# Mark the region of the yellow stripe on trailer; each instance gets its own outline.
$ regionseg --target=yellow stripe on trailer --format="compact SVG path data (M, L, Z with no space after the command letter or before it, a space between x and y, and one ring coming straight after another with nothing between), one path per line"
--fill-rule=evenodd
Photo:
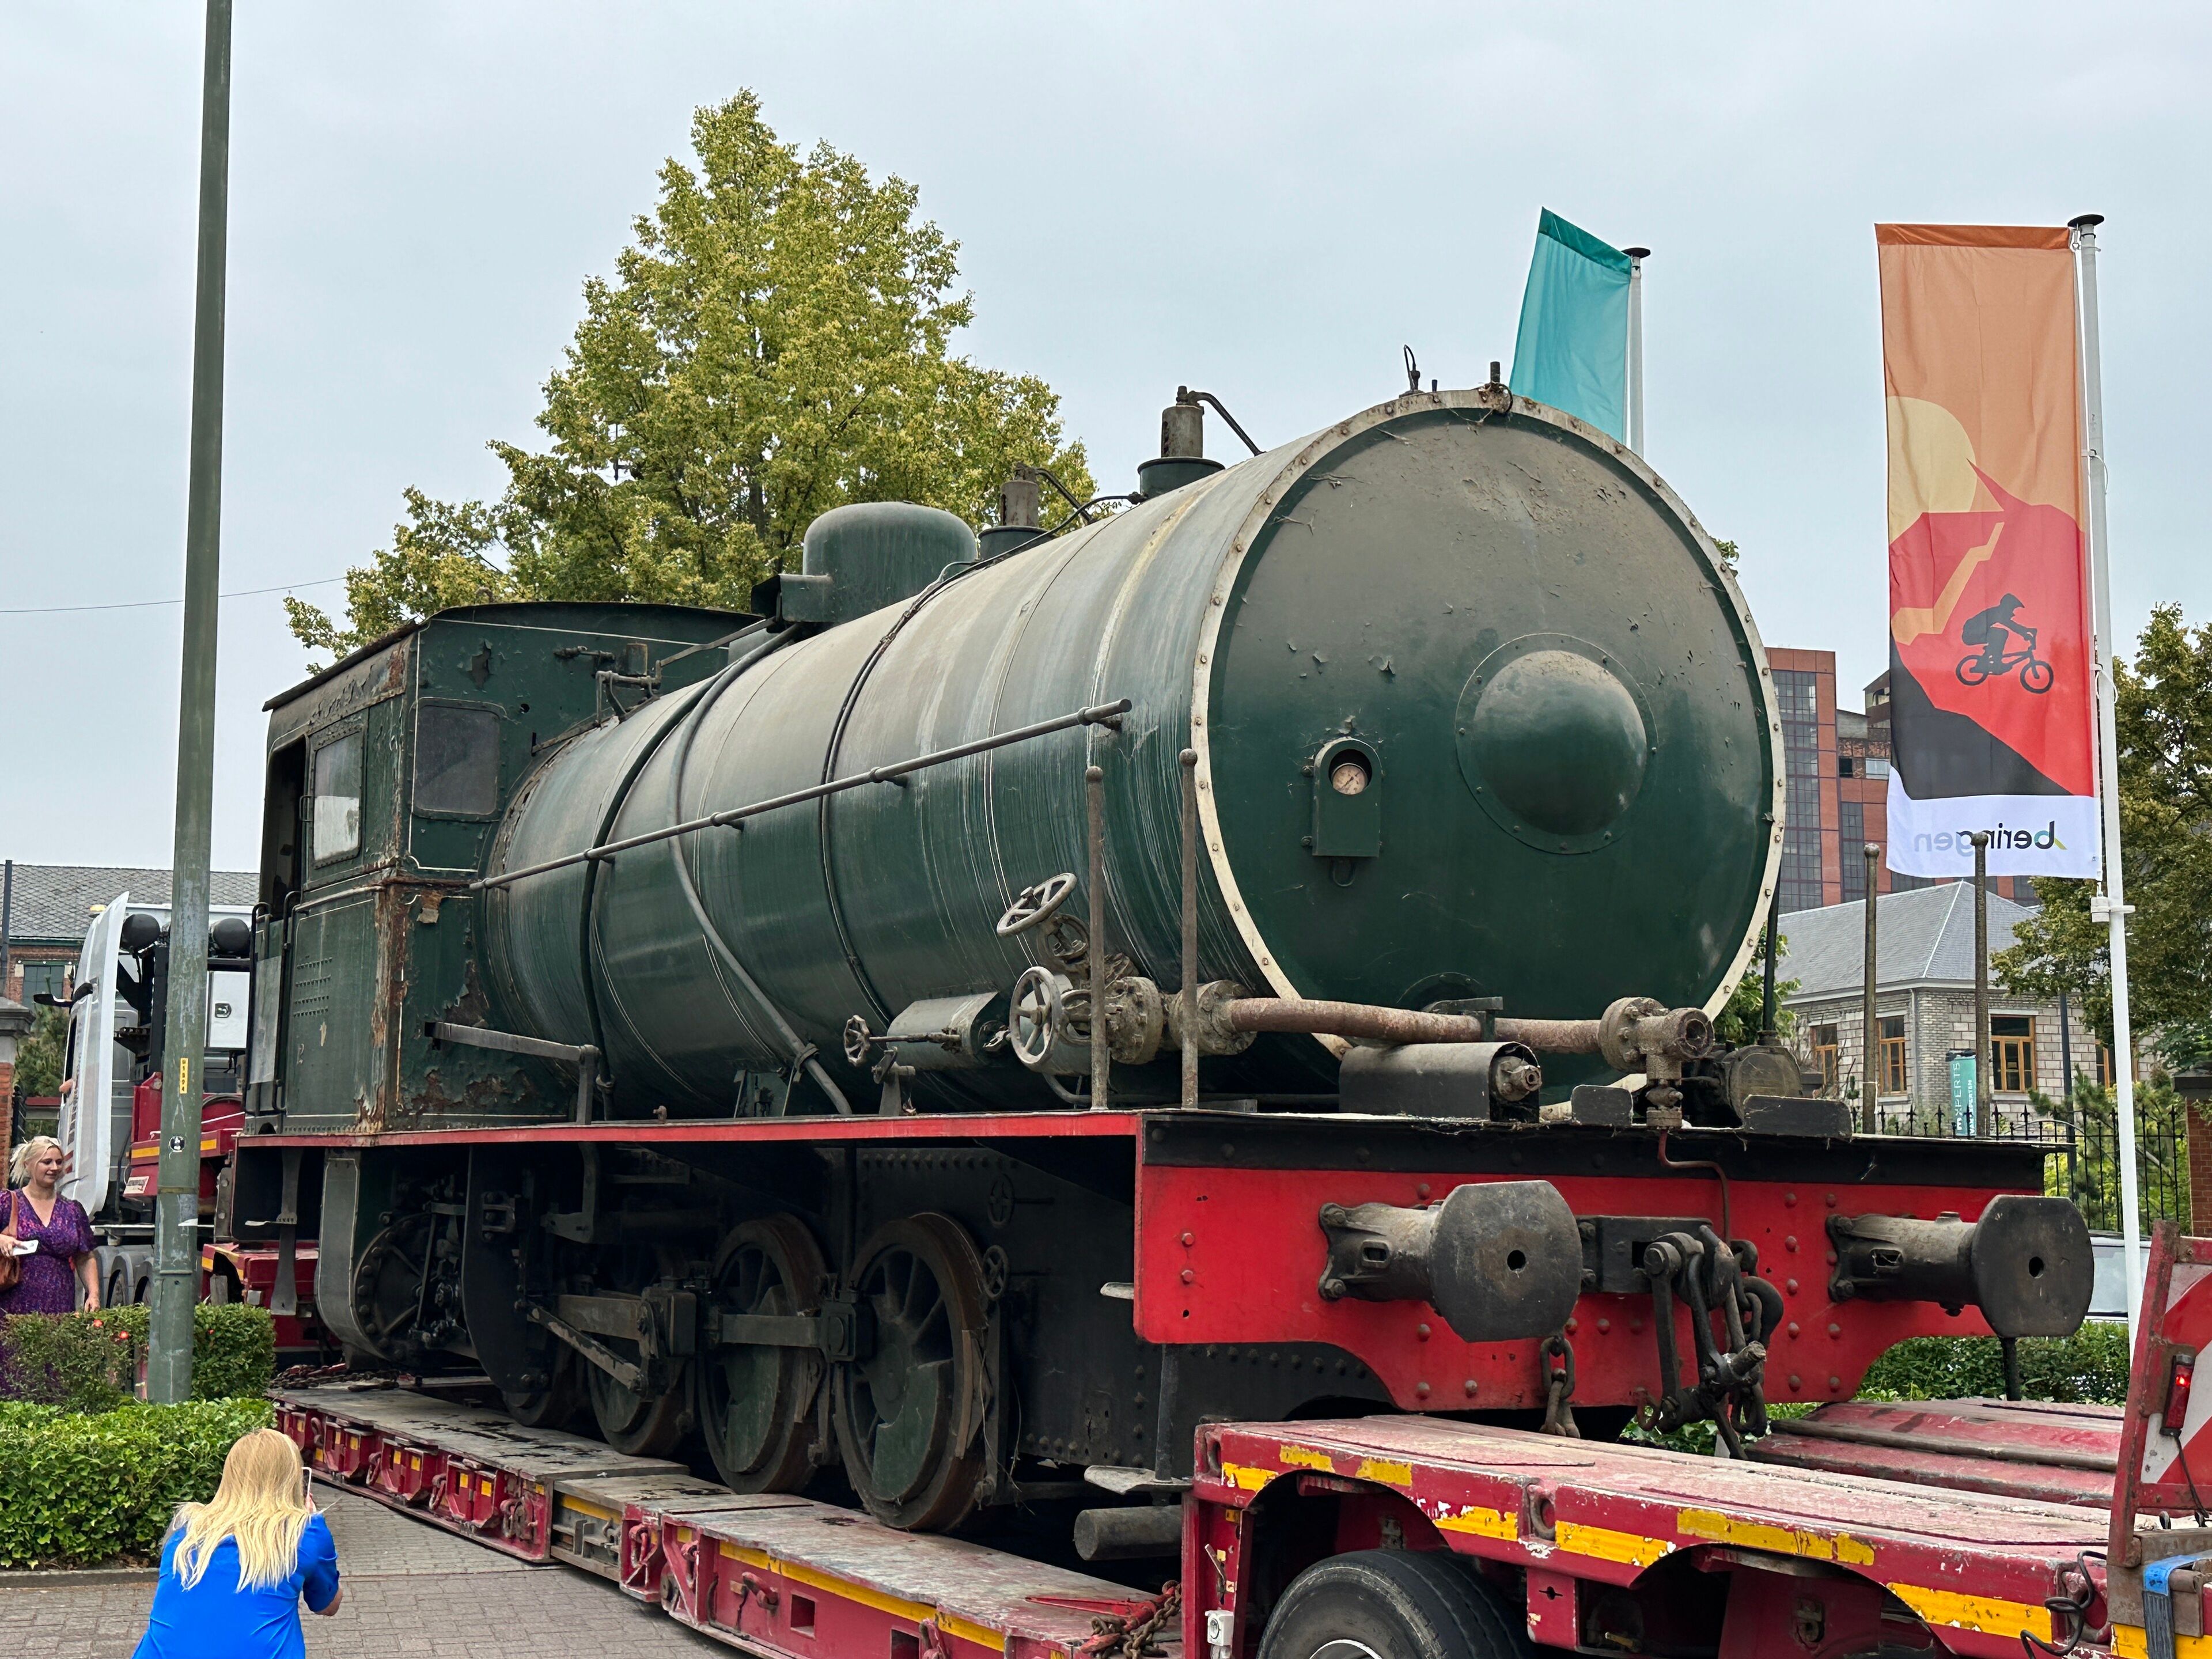
M1875 1557L1872 1547L1844 1532L1829 1534L1808 1528L1786 1527L1736 1518L1712 1510L1685 1509L1676 1515L1677 1530L1698 1540L1808 1559L1858 1565L1872 1565Z
M1518 1515L1513 1512L1471 1504L1454 1515L1436 1516L1433 1522L1441 1531L1462 1533L1507 1541L1514 1541L1518 1536Z
M2147 1633L2142 1626L2116 1623L2108 1649L2120 1659L2148 1659ZM2212 1636L2189 1636L2177 1633L2173 1638L2175 1659L2212 1659Z
M2015 1641L2022 1632L2045 1641L2052 1639L2052 1617L2049 1609L2002 1599L1976 1596L1948 1590L1905 1583L1890 1583L1886 1587L1929 1626L1961 1628ZM2120 1626L2115 1629L2115 1651L2126 1652L2119 1639L2129 1627ZM2177 1648L2177 1659L2188 1650ZM2140 1642L2142 1631L2133 1632Z
M1646 1567L1672 1553L1676 1547L1671 1540L1562 1520L1555 1527L1555 1542L1561 1552L1621 1564Z

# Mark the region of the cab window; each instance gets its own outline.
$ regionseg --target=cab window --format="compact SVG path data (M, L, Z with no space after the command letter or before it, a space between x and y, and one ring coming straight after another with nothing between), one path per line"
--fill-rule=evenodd
M424 702L417 710L413 810L421 814L484 817L496 811L499 802L499 714L485 708Z
M363 733L358 728L337 737L316 750L313 763L312 853L315 863L321 864L355 855L360 849Z

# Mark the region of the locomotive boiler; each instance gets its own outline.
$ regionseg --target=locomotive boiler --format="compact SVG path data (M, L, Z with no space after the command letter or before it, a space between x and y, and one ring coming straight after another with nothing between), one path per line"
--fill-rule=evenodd
M733 1488L791 1491L835 1471L892 1524L949 1528L980 1508L1054 1500L1110 1510L1181 1489L1199 1420L1397 1411L1716 1423L1731 1443L1760 1431L1767 1401L1839 1398L1890 1342L1928 1331L2063 1332L2087 1305L2088 1238L2027 1146L1863 1135L1843 1102L1808 1097L1786 1049L1717 1044L1711 1019L1753 958L1781 856L1781 732L1767 664L1735 581L1687 510L1635 454L1497 384L1403 395L1230 468L1203 456L1197 397L1178 398L1130 510L1046 534L1025 477L981 536L946 513L897 502L838 508L808 530L803 566L756 591L755 616L649 606L526 605L458 609L376 642L272 702L249 1114L223 1228L289 1248L315 1237L317 1313L365 1361L483 1371L525 1421L589 1420L624 1450L702 1447Z

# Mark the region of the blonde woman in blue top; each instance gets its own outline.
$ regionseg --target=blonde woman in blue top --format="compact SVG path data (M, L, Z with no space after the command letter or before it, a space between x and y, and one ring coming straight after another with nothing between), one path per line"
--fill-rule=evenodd
M319 1615L335 1614L342 1599L334 1544L327 1523L309 1500L299 1450L289 1437L265 1428L247 1433L232 1446L217 1492L209 1504L182 1505L164 1544L160 1577L147 1628L133 1659L305 1659L300 1604Z

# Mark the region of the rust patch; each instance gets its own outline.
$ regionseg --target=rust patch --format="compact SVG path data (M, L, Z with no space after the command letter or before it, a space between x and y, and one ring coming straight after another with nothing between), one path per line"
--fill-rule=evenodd
M440 1019L451 1024L481 1025L489 1022L489 1000L481 984L475 958L471 955L465 963L463 988L460 995L441 1012Z
M509 1096L508 1079L496 1074L477 1077L462 1085L458 1095L448 1088L441 1071L434 1067L424 1073L422 1087L407 1099L410 1116L419 1121L424 1115L460 1112L489 1112L497 1110ZM526 1080L517 1079L524 1086L514 1091L520 1101L535 1091L528 1088Z

